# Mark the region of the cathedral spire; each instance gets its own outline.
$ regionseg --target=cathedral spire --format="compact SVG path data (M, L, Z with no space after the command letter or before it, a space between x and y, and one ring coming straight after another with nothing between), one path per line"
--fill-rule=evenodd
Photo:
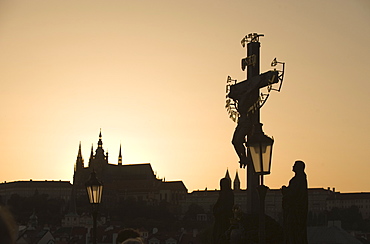
M75 171L76 171L84 167L84 161L82 156L81 147L81 142L79 142L79 146L78 153L75 166Z
M101 129L100 130L99 136L98 147L101 148L102 148L102 144L103 144L102 140L102 136Z
M76 156L82 158L81 146L81 142L80 140L79 145L78 156Z
M228 169L227 170L224 178L226 178L230 180L231 183L231 177L230 177Z
M103 146L102 137L102 133L100 128L100 130L98 144L98 146L96 150L95 149L95 153L94 160L100 161L104 161L103 165L104 164L107 162L105 153L102 144Z
M92 160L94 156L93 148L93 144L92 143L91 148L90 159L88 160Z
M236 171L235 179L234 180L233 184L234 190L240 190L240 180L238 175L238 171Z
M93 145L92 143L91 148L91 150L89 160L89 168L91 165L91 163L94 158Z
M121 147L121 143L120 145L119 152L118 161L118 165L122 165L122 158Z

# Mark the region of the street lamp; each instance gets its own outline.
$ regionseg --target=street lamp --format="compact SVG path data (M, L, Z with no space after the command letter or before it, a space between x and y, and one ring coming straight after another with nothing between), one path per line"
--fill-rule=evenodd
M263 133L262 128L262 124L260 123L254 126L254 131L252 135L247 142L247 146L251 155L255 172L256 173L261 176L261 185L263 185L263 175L270 174L271 164L272 153L272 149L274 141L274 139L267 136Z
M96 244L97 239L96 241L97 218L98 206L101 202L102 196L103 184L97 179L95 171L93 170L90 175L89 179L88 180L85 184L90 204L91 204L93 209L92 213L93 217L93 244Z
M260 176L260 183L257 187L260 202L259 209L259 244L266 244L265 223L265 198L268 188L268 187L264 185L263 178L264 175L270 174L272 153L272 148L274 141L273 139L265 135L262 130L262 124L260 123L254 126L254 132L250 138L248 138L247 144L252 160L255 172L257 174Z

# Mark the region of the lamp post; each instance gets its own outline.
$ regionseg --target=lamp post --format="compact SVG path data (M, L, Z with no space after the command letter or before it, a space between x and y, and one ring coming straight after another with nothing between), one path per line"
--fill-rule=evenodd
M93 244L97 243L96 233L97 225L97 220L98 206L101 202L102 196L103 185L97 178L94 169L91 173L89 178L85 185L90 203L92 206L93 212L92 210L93 222L93 235L92 240L93 238Z
M247 71L247 79L240 82L228 76L226 86L226 108L231 119L237 123L234 133L232 143L239 158L240 167L244 168L247 167L247 214L253 214L260 213L260 243L266 243L265 233L264 202L268 187L264 186L263 179L263 175L270 174L272 148L274 140L263 133L260 121L260 108L266 103L271 91L276 91L280 93L284 76L285 63L277 61L276 57L272 62L270 66L274 67L278 65L283 68L271 70L260 74L260 44L259 39L265 35L254 33L250 33L241 40L242 47L247 47L247 56L241 60L241 67L243 71ZM279 84L278 88L272 86ZM247 143L244 142L247 136ZM246 144L247 150L244 149ZM253 189L257 188L258 192Z
M272 148L274 141L273 139L265 135L262 130L262 124L260 123L254 125L254 131L252 135L247 142L247 146L251 155L255 173L260 176L260 183L257 187L259 198L259 244L266 244L265 221L265 198L268 188L268 187L264 185L263 178L264 175L270 174L272 153Z

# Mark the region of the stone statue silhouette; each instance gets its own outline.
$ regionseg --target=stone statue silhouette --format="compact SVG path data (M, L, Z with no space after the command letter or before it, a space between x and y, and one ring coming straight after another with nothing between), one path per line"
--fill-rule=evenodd
M252 134L253 125L259 124L259 110L261 105L259 104L260 100L259 89L270 85L279 82L278 75L278 71L268 71L264 73L254 76L248 79L230 86L229 91L227 97L235 101L235 107L239 115L236 129L235 129L232 141L232 143L239 158L240 167L244 168L252 162L250 158L247 154L246 149L244 145L246 136Z
M304 162L300 161L295 161L293 168L295 175L289 182L289 186L282 186L283 202L284 231L285 243L290 244L307 244L307 224L308 202L307 179L305 172L304 173L305 166Z
M233 212L232 209L234 205L234 196L233 192L231 188L231 183L230 179L226 178L222 178L220 181L220 190L218 199L213 208L213 214L215 219L213 231L213 236L214 244L224 244L228 243L228 238L226 232L230 226L230 220L233 216Z
M242 93L238 92L233 89L231 89L228 96L238 102L236 108L239 114L238 122L233 135L232 143L237 154L240 160L240 167L243 168L251 162L250 158L247 156L246 149L244 145L246 136L251 133L253 126L253 115L251 112L255 104L256 100L251 98L249 90Z

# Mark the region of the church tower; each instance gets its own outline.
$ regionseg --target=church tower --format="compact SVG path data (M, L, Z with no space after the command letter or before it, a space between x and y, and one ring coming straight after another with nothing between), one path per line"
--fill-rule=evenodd
M88 167L90 167L91 163L94 158L93 145L92 143L91 150L89 159L89 163Z
M234 190L240 190L240 180L238 175L238 171L236 171L235 180L234 178L233 186Z
M76 171L74 172L79 171L84 168L84 161L82 156L81 147L81 143L80 141L79 146L78 153L76 161L74 171Z
M89 168L94 169L97 173L102 171L105 166L108 165L108 154L105 154L103 147L102 136L101 129L99 135L98 145L97 149L95 151L95 155L90 154Z
M231 177L230 177L228 169L227 170L224 178L226 178L230 180L231 183Z
M121 143L120 145L119 152L118 161L118 165L121 166L122 166L122 160L121 147Z
M104 150L102 146L103 144L102 140L102 136L101 129L99 135L98 147L95 152L95 158L93 159L105 159Z

